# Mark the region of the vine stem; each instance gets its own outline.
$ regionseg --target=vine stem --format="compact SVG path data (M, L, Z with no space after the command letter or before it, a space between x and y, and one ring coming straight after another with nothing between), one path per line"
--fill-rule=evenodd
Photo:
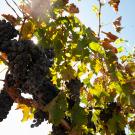
M1 74L5 69L6 71L7 67L3 69L0 71Z
M14 101L14 102L27 105L27 106L37 108L43 111L48 112L49 106L51 103L49 103L49 104L45 106L39 103L32 99L28 99L21 96L17 88L13 87L8 88L8 87L5 89L8 94ZM61 123L65 128L65 129L70 130L71 130L71 128L69 124L63 119L62 118ZM55 100L57 97L54 99Z
M12 9L18 18L21 18L19 16L13 7L9 4L7 0L5 0L6 4Z
M101 0L98 0L99 4L99 9L98 16L99 14L98 21L98 25L99 23L98 30L98 37L100 41L101 26L101 15L102 5Z
M22 25L20 30L19 41L21 40L23 30L25 23L25 22L27 19L24 15L23 19L24 18L22 22Z

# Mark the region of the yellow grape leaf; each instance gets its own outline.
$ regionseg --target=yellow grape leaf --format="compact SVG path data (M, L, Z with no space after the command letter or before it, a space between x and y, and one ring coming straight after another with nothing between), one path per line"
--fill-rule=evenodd
M114 43L117 45L121 44L125 42L127 42L122 38L118 38Z
M117 49L119 53L124 52L124 48L125 47L121 46L118 48Z
M83 72L79 72L78 75L78 77L80 77L85 73Z
M57 75L53 75L52 80L51 80L53 84L56 84L57 86Z
M120 58L123 64L128 58L128 57L124 55L120 57Z
M102 66L101 62L97 59L96 62L96 64L94 68L96 73L97 73L101 70Z
M81 62L78 66L79 71L83 72L84 73L88 71L87 66L86 64L82 63Z
M91 78L92 78L93 74L93 72L91 70L88 74L88 77Z
M58 76L58 72L55 71L57 70L53 67L51 68L50 69L52 76L52 80L51 80L53 84L56 84L57 85Z
M24 122L30 119L33 119L34 116L33 111L34 113L34 108L29 107L24 104L18 104L17 108L16 107L16 111L18 109L21 109L23 114L23 117L21 121Z
M22 35L22 39L31 39L35 30L35 24L34 24L30 21L26 23L23 25L23 26L21 34Z
M105 55L105 52L102 46L99 44L95 42L91 42L90 44L89 42L89 48L92 50L97 52L102 55Z
M92 8L92 10L98 17L99 13L99 9L97 5L93 5Z
M0 60L0 64L3 64L3 62L4 61Z
M109 86L109 89L112 91L116 91L119 95L122 91L122 89L119 83L117 82L111 82Z
M103 88L102 84L96 84L94 88L92 88L88 91L90 91L90 94L98 96L101 96L99 95L103 92Z

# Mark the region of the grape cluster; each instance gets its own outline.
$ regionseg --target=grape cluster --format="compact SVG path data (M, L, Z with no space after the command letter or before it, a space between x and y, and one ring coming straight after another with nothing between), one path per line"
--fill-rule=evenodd
M12 87L15 85L15 80L13 79L13 75L11 74L7 74L5 77L6 82L5 85L4 83L5 87L9 87L7 88Z
M12 82L14 82L14 87L20 88L21 92L28 93L33 95L34 99L38 100L38 102L46 104L50 102L57 94L58 93L56 88L51 82L49 76L49 68L52 64L52 59L54 55L55 54L51 53L52 49L49 51L50 53L46 55L47 50L46 50L41 47L34 45L34 43L30 40L24 40L20 41L12 40L12 43L10 40L9 44L10 43L7 50L7 56L9 63L10 75L10 79L12 75ZM7 83L9 87L10 85L12 85Z
M118 109L119 109L119 107L116 102L111 102L107 104L107 108L105 108L102 110L101 111L99 116L101 121L104 121L105 123L109 121L108 120L112 118L113 116L114 111Z
M49 70L49 69L52 65L53 64L54 52L53 48L44 48L39 45L35 45L32 40L20 40L18 41L14 39L17 36L18 32L10 23L5 21L6 20L2 20L1 22L0 20L0 51L6 53L8 62L9 72L6 74L4 87L8 90L8 88L13 87L17 89L21 96L21 93L27 93L32 95L34 100L38 103L44 105L48 104L52 99L58 95L58 89L52 84L50 75ZM34 124L31 126L37 126L41 124L44 120L46 118L46 114L40 110L37 110L34 115Z
M116 131L118 132L114 134L116 135L126 135L125 131L123 130L119 130L121 131Z
M2 120L6 118L13 104L13 101L6 92L5 90L2 90L0 94L0 122L4 121Z
M72 108L75 102L78 102L79 104L80 100L80 89L83 85L79 79L77 78L73 79L72 79L68 82L66 82L66 87L68 88L69 92L69 98L67 99L69 106L69 108Z
M49 67L53 64L54 52L52 48L44 49L43 47L35 45L31 40L22 40L18 41L10 38L14 38L17 34L16 30L13 27L10 23L6 23L6 21L2 21L4 26L8 26L3 30L2 28L1 32L5 31L5 29L7 30L4 36L5 37L9 37L6 41L2 38L0 37L1 41L2 39L3 41L0 45L0 51L4 52L8 55L7 56L9 63L10 74L8 74L8 76L4 79L7 79L7 85L9 87L13 86L21 90L21 92L26 93L32 94L34 99L43 104L48 104L58 93L56 87L51 83L49 73ZM12 26L12 30L9 29L11 29L10 27ZM5 36L5 35L9 35L7 36Z
M65 129L65 128L61 126L63 125L59 125L57 126L53 125L52 128L52 130L51 135L68 135L68 134Z
M34 118L33 123L31 126L33 129L33 127L37 127L43 122L45 122L43 121L48 119L48 114L47 113L42 111L42 110L37 109L34 114Z
M13 38L17 36L18 35L18 31L13 28L15 27L10 24L12 23L7 22L4 20L0 20L0 44L4 41L8 41Z
M87 116L88 121L87 126L88 128L92 128L95 132L96 131L96 127L94 123L91 119L92 119L92 111L90 111Z

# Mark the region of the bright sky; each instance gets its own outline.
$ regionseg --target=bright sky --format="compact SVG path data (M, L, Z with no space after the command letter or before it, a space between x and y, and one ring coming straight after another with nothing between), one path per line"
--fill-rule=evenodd
M120 34L119 35L120 38L124 38L124 39L129 41L128 43L124 44L124 48L125 46L128 51L134 50L133 49L133 47L135 47L135 12L135 0L121 0L121 2L119 8L119 12L117 13L115 13L111 7L107 4L103 6L102 10L102 14L101 19L102 23L104 26L102 30L108 32L110 31L111 32L117 35L118 35L114 30L114 29L112 26L112 21L116 19L117 17L122 16L122 27L124 27ZM97 0L81 0L81 2L77 2L77 0L71 0L69 1L75 2L78 7L79 5L80 13L77 15L83 23L88 26L89 26L96 31L97 31L98 27L98 23L96 15L93 13L92 8L93 5L98 4ZM110 1L108 0L104 0L105 2Z
M126 43L126 48L128 48L128 51L132 50L134 45L135 48L135 33L134 35L135 29L135 13L134 15L135 9L135 0L121 0L120 9L118 14L114 13L112 9L108 6L104 6L103 8L103 12L102 19L103 24L108 24L104 26L104 31L110 31L115 33L113 29L111 24L112 20L116 20L114 19L122 15L122 26L125 28L122 30L122 34L121 32L120 37L125 39L129 41L130 42ZM8 134L15 135L48 135L49 130L51 130L51 125L45 124L47 123L43 123L37 128L30 128L32 121L30 121L23 123L21 121L22 115L21 111L15 110L15 105L14 105L6 120L5 120L1 123L0 124L0 134L3 135L10 135ZM80 19L81 21L95 30L97 30L96 29L98 25L96 16L92 11L92 5L97 4L97 0L81 0L81 2L77 2L77 0L69 0L73 2L74 2L79 6L80 10L80 11L79 15L77 15ZM13 14L12 10L6 5L4 0L0 0L0 14L4 13ZM0 79L2 79L6 70L5 70L1 73L0 74ZM4 68L1 64L0 66L0 70L1 72ZM8 3L9 1L12 6L12 0L8 0ZM0 82L0 87L2 87L2 82ZM20 0L13 0L17 2ZM109 0L105 0L107 1Z

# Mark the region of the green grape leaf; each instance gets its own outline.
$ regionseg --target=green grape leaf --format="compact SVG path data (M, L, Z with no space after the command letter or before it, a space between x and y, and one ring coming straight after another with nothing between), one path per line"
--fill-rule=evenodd
M124 52L124 47L123 46L119 46L121 47L117 48L118 53Z
M56 124L56 125L59 124L64 117L65 115L65 113L67 109L66 95L64 93L60 93L49 105L48 109L49 113L49 122Z
M114 43L117 45L119 45L127 41L121 38L118 38L117 41L116 39Z
M126 122L125 124L125 119L122 115L115 113L114 112L112 119L109 119L109 120L107 124L109 128L109 129L112 133L116 133L117 131L117 130L121 129L119 130L123 130L125 126Z
M71 114L71 115L73 122L74 125L82 125L87 123L86 113L84 109L84 108L81 107L77 104L76 103L72 109Z
M96 126L98 123L100 111L98 110L94 110L91 120L93 121Z
M135 109L135 95L129 95L130 103Z
M115 74L120 82L122 83L120 84L125 83L125 79L123 75L120 71L116 71Z

